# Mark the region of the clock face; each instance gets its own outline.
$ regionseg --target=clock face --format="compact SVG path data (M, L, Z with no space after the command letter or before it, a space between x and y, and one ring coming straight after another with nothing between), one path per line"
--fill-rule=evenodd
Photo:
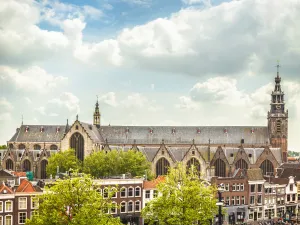
M281 109L281 105L276 105L276 109Z

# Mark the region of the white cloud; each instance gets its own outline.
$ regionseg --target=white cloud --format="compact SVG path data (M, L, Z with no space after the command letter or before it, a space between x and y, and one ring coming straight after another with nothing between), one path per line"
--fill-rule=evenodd
M190 5L202 3L203 4L206 6L211 6L212 4L211 5L211 0L182 0L183 3Z
M37 66L33 66L25 70L20 71L16 69L6 66L0 66L0 81L6 84L6 88L12 90L29 92L40 93L45 93L60 85L64 84L67 80L67 78L62 76L56 76L49 74L43 69Z
M148 99L146 97L139 93L133 93L129 95L128 94L127 98L122 101L122 103L125 107L129 108L134 107L142 108L143 107L148 103Z
M176 104L175 107L181 109L194 110L199 108L199 103L198 103L194 101L189 97L185 96L181 96L180 98L179 96L179 104Z
M12 111L14 107L13 106L6 98L2 97L0 97L0 121L7 121L12 119L11 115L11 111Z
M110 92L105 94L101 96L100 96L99 100L100 104L101 102L113 107L116 107L118 104L116 97L116 94L114 92Z
M54 107L65 108L69 110L67 111L74 113L74 114L78 114L80 111L79 101L78 97L77 97L73 94L69 92L63 92L65 93L61 94L59 98L55 98L49 101L48 103L54 106L53 110L56 108ZM49 112L53 114L55 112Z

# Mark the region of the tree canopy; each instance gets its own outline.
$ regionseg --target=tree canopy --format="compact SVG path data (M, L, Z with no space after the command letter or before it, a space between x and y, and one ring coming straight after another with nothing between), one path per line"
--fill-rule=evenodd
M39 198L40 205L37 211L36 211L31 219L26 221L26 225L84 225L88 224L107 225L119 225L121 224L118 218L114 218L109 214L105 213L111 208L116 206L111 204L109 199L104 199L100 193L93 187L93 183L91 178L87 176L83 177L77 177L70 179L56 181L53 186L47 189Z
M76 170L80 169L81 168L81 164L80 162L75 155L75 151L72 149L68 149L70 150L62 151L58 152L50 156L50 157L48 160L48 164L46 169L48 177L50 175L55 176L57 172L57 165L59 168L59 172L64 172L62 173L69 171L69 169Z
M146 172L148 176L151 175L151 165L146 158L144 154L138 151L133 150L125 151L121 151L114 150L106 152L104 151L95 152L85 158L84 163L83 172L88 173L97 178L102 177L112 176L129 173L133 176L143 176Z
M7 146L5 145L0 145L0 149L7 149Z
M182 164L178 164L177 168L170 168L169 172L164 182L159 183L157 189L158 192L157 197L150 201L143 210L142 213L143 217L151 224L157 222L161 225L180 225L203 224L210 224L210 222L217 213L216 198L216 188L212 186L208 186L205 182L202 181L196 169L192 167L188 172Z

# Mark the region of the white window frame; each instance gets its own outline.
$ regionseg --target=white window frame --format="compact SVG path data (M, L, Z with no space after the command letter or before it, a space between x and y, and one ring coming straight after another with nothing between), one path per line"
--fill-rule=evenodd
M137 186L139 187L135 187L134 192L134 196L137 197L141 197L141 187ZM139 190L139 195L136 195L136 192L138 188Z
M13 201L12 200L8 200L8 201L5 201L5 212L12 212L13 210ZM6 207L6 206L9 201L11 203L11 210L7 210Z
M18 209L21 210L26 210L27 208L27 197L19 197L18 200ZM21 199L25 199L25 208L21 208L21 204L20 201Z
M151 191L149 190L145 190L145 199L150 199L151 197ZM149 197L147 197L147 194L149 194Z
M106 188L103 188L103 198L105 199L109 198L109 191L108 187L104 187ZM105 193L107 195L105 198Z
M244 183L241 183L240 186L240 190L243 191L244 191Z
M134 208L135 213L136 212L140 212L141 210L141 201L137 200L139 201L135 201ZM137 211L136 208L137 202L139 206L139 208Z
M240 183L236 184L236 191L240 191L240 184L238 184Z
M128 213L131 212L134 212L135 208L135 206L134 202L130 200L130 201L127 202L127 211ZM130 211L129 210L129 203L132 203L132 210Z
M226 184L225 185L225 191L229 191L229 183L228 183Z
M245 196L241 196L241 205L245 205Z
M232 186L232 191L236 191L236 185L235 182Z
M118 195L117 189L115 187L111 188L111 191L114 192L114 195L111 196L111 198L117 198ZM115 196L114 196L115 195Z
M116 206L114 208L115 212L114 213L111 208L110 212L112 214L117 214L117 208L118 210L117 203L116 202L112 202L112 206Z
M123 186L122 188L121 186L120 193L120 198L127 198L128 194L127 196L128 192L127 194L128 189L127 188ZM124 191L125 195L126 196L122 196L122 191Z
M236 200L236 205L240 205L240 196L236 196L235 202Z
M12 225L13 225L13 215L5 215L5 223L4 221L5 225L8 225L10 224L6 224L6 218L9 217L11 218L11 224L9 225Z
M37 196L31 196L31 209L38 209L39 205L39 200ZM36 202L37 206L34 207L33 202L34 204L34 200L38 201Z
M120 213L126 213L127 213L127 202L123 201L120 203ZM125 211L123 212L122 211L122 203L125 203Z
M27 212L19 212L18 215L18 224L25 224L26 222L27 216ZM20 222L20 216L21 214L25 214L25 222L24 223Z
M130 197L134 197L135 193L135 191L134 187L130 186L129 188L128 186L128 191L127 196ZM129 190L132 189L132 195L129 195Z

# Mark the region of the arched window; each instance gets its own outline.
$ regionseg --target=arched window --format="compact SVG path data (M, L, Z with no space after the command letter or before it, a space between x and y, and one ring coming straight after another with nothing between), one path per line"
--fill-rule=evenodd
M135 204L135 211L138 212L141 210L141 206L140 201L136 201Z
M37 144L34 145L34 150L41 150L41 146Z
M128 212L132 212L133 210L133 203L134 202L130 201L128 203Z
M73 134L70 139L70 147L75 150L75 153L78 159L82 161L84 160L84 140L83 136L79 133L77 132Z
M123 198L127 197L127 193L125 192L127 192L127 188L126 187L122 187L120 190L120 194L121 198Z
M21 150L25 149L25 145L23 144L19 144L18 148Z
M57 145L54 145L54 144L50 146L50 150L58 150L58 149Z
M170 165L169 161L163 157L159 159L156 164L156 174L157 176L162 175L166 175L168 172L168 168L169 170Z
M109 196L108 192L108 188L107 187L103 189L103 198L108 198Z
M31 171L31 162L27 159L23 161L23 163L22 167L23 171L28 172L26 171Z
M215 165L215 176L220 177L225 177L226 175L226 166L225 162L221 159L217 159L215 162L214 167Z
M260 166L260 169L262 169L263 175L274 175L274 167L270 160L267 160L267 159L263 161Z
M40 166L41 170L41 179L46 179L47 177L46 168L48 164L48 161L46 160L42 160L41 163L41 168Z
M201 168L199 160L193 157L193 158L190 159L187 163L187 170L188 172L190 168L193 167L193 169L197 171L199 174L201 170Z
M126 202L122 202L120 205L120 212L122 213L126 213Z
M7 159L6 162L6 169L9 170L13 170L14 168L14 164L12 160L11 159Z
M140 197L141 195L141 188L140 187L136 187L135 190L135 197Z
M236 162L235 166L237 170L238 168L241 169L248 169L248 165L246 161L244 159L240 159Z
M116 202L112 202L111 205L111 214L116 214L117 212L117 203Z
M128 197L133 197L134 195L133 191L134 193L134 191L133 187L129 187L128 190Z

